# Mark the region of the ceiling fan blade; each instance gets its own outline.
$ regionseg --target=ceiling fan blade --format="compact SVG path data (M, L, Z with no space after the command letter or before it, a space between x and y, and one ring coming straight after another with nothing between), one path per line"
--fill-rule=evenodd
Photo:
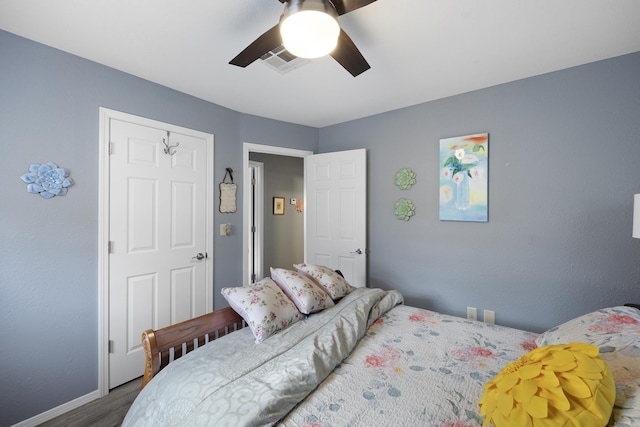
M376 1L377 0L331 0L338 14L341 15L345 14L358 9L362 7L366 6Z
M277 48L282 44L282 40L279 29L279 24L277 24L259 37L229 62L229 64L243 67L247 66L268 52Z
M377 0L331 0L339 16L368 5L376 1ZM290 0L278 0L283 4L288 2Z
M330 55L350 73L355 77L362 73L370 68L370 66L353 42L351 38L342 30L341 30L337 46Z

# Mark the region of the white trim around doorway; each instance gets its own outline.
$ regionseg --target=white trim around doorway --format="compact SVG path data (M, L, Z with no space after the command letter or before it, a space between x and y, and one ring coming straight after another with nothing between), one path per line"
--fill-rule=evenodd
M314 154L312 151L265 145L245 142L243 145L243 236L243 284L247 285L251 283L250 262L249 262L251 238L251 213L249 207L252 205L251 200L251 172L249 164L249 154L252 152L302 158Z

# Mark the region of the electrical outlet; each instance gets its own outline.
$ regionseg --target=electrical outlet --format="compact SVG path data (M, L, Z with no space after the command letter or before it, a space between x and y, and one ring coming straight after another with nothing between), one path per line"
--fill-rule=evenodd
M485 309L484 311L483 318L485 323L494 324L495 324L495 311Z
M472 320L477 320L477 308L473 307L467 307L467 319Z

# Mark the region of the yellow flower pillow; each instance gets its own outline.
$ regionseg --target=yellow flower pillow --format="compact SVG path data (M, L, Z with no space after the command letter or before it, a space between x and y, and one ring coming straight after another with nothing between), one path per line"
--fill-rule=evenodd
M485 391L479 403L485 426L492 422L497 427L605 427L610 418L615 398L615 384L609 368L599 356L599 348L590 344L574 342L570 344L548 345L533 350L516 361L509 364L497 375L484 386Z

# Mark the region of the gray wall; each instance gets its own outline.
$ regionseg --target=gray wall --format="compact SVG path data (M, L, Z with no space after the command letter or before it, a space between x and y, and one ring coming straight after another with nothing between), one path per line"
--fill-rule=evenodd
M263 276L267 278L270 274L269 267L291 269L294 263L300 263L304 261L304 213L297 212L295 207L289 203L291 198L302 200L304 195L304 162L303 158L267 154L263 153L250 153L250 159L264 163L264 221ZM284 215L273 215L273 204L272 197L285 197L285 206Z
M96 390L98 386L98 119L100 106L215 134L215 183L222 180L226 167L233 167L238 185L238 213L215 215L214 233L219 223L231 223L234 230L242 230L242 141L317 151L318 129L242 114L0 31L0 179L3 184L0 191L0 337L4 349L0 364L0 426L6 426L34 416ZM242 232L222 238L215 232L214 303L216 309L226 304L219 294L220 287L242 284ZM66 196L47 200L26 192L26 185L18 177L27 172L29 164L49 161L69 169L75 182Z
M465 317L466 306L495 310L497 323L539 331L596 308L640 301L640 240L631 238L633 193L640 193L640 52L616 58L320 129L320 152L366 147L368 151L369 278L371 286L399 289L411 304ZM489 131L489 223L440 222L438 214L439 173L438 156L439 139ZM417 214L408 222L397 220L393 213L394 202L403 196L414 200ZM417 184L405 192L394 186L394 173L404 166L417 171Z
M371 286L401 289L410 304L464 316L466 305L496 310L497 322L537 331L598 307L640 300L640 240L631 239L632 195L640 192L640 53L507 84L318 130L241 114L0 31L0 177L3 183L0 192L0 339L5 349L0 360L0 426L13 424L96 390L98 373L97 221L98 215L98 108L102 106L215 134L216 183L222 179L225 166L234 168L239 189L237 214L216 214L214 231L219 223L231 223L235 231L242 228L241 160L242 141L324 152L367 147L369 167L369 274ZM486 131L490 133L489 222L485 224L438 221L438 139ZM19 178L33 162L49 161L70 169L76 182L67 196L46 200L28 193ZM242 283L241 232L225 237L215 236L215 289ZM393 204L400 196L413 198L418 212L409 222L398 221L393 214ZM418 171L418 183L409 191L400 191L393 183L394 173L403 166ZM218 297L215 308L225 305Z

